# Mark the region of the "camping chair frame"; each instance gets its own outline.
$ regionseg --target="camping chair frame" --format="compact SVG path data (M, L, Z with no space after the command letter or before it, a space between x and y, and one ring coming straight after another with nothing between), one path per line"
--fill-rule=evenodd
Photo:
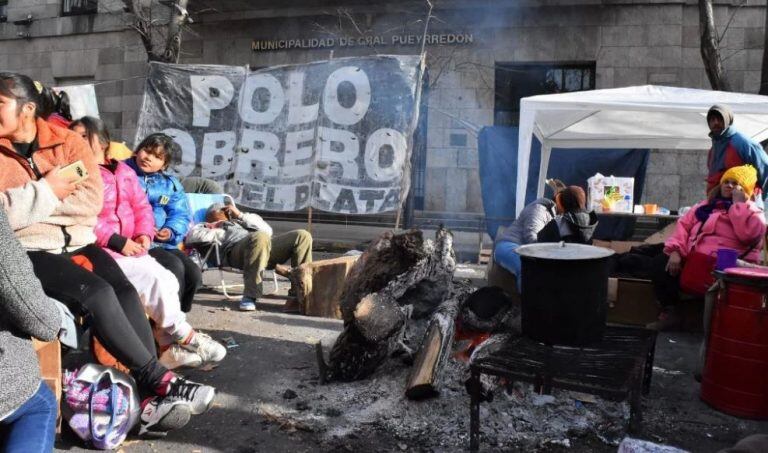
M243 274L243 270L236 268L222 265L221 253L220 249L221 243L217 240L210 243L205 243L191 244L190 247L198 251L194 258L201 269L202 273L216 269L219 275L219 285L209 286L205 286L211 289L221 292L227 300L236 300L240 297L231 295L228 291L236 288L243 287L244 283L227 283L224 275L224 271ZM233 197L227 194L221 194L211 195L205 194L206 197L213 198L221 197L221 202L228 200L229 204L235 204ZM279 288L276 272L272 271L272 281L274 285L274 289L268 293L265 290L264 295L268 295L275 294ZM192 201L195 195L202 195L191 193L187 195L190 202L190 209L192 209ZM215 268L208 265L212 253L215 260ZM208 247L207 251L204 255L197 250L201 247ZM193 221L195 224L194 216L195 212L193 211ZM264 272L262 270L262 277Z

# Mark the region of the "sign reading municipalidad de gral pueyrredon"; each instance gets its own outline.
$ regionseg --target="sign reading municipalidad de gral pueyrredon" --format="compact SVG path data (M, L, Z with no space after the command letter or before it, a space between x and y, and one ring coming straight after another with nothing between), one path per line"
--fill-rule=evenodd
M320 38L269 39L253 39L251 47L252 51L267 51L301 49L320 49L344 47L351 47L406 46L412 46L421 45L423 40L427 45L465 45L474 43L474 37L472 33L445 33L441 34L423 34L393 35L389 37L377 35L361 36L348 36Z
M174 161L169 172L178 176L198 175L220 181L239 204L258 209L276 211L294 211L311 206L324 211L352 214L373 214L397 209L409 186L410 139L418 112L415 96L419 56L376 56L338 59L301 65L280 66L251 72L242 66L151 64L137 130L136 143L150 133L162 131L172 136L182 147L182 156Z

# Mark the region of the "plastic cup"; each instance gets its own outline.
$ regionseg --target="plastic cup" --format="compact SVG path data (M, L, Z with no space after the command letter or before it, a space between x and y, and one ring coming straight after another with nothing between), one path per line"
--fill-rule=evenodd
M656 214L658 208L658 204L644 204L643 207L644 205L645 214Z
M633 210L634 214L644 214L645 212L643 205L634 205L634 209Z
M725 248L717 249L716 270L722 271L729 268L736 267L739 253L737 250Z

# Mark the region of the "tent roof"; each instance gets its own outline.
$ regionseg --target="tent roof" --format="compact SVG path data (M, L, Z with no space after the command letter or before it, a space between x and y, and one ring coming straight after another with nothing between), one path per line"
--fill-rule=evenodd
M542 142L542 167L540 171L539 186L542 193L550 149L555 148L621 148L708 149L711 145L705 117L710 107L715 104L727 104L733 111L735 128L759 142L768 139L768 96L673 87L647 85L619 88L534 96L521 99L518 159L517 200L516 210L518 214L523 208L533 134Z

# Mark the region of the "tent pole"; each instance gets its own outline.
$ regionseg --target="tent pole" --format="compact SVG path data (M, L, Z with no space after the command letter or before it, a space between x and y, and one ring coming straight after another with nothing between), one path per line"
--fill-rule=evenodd
M537 192L537 198L541 198L544 194L545 182L547 174L551 152L551 147L546 144L542 144L541 151L541 159L538 179Z

